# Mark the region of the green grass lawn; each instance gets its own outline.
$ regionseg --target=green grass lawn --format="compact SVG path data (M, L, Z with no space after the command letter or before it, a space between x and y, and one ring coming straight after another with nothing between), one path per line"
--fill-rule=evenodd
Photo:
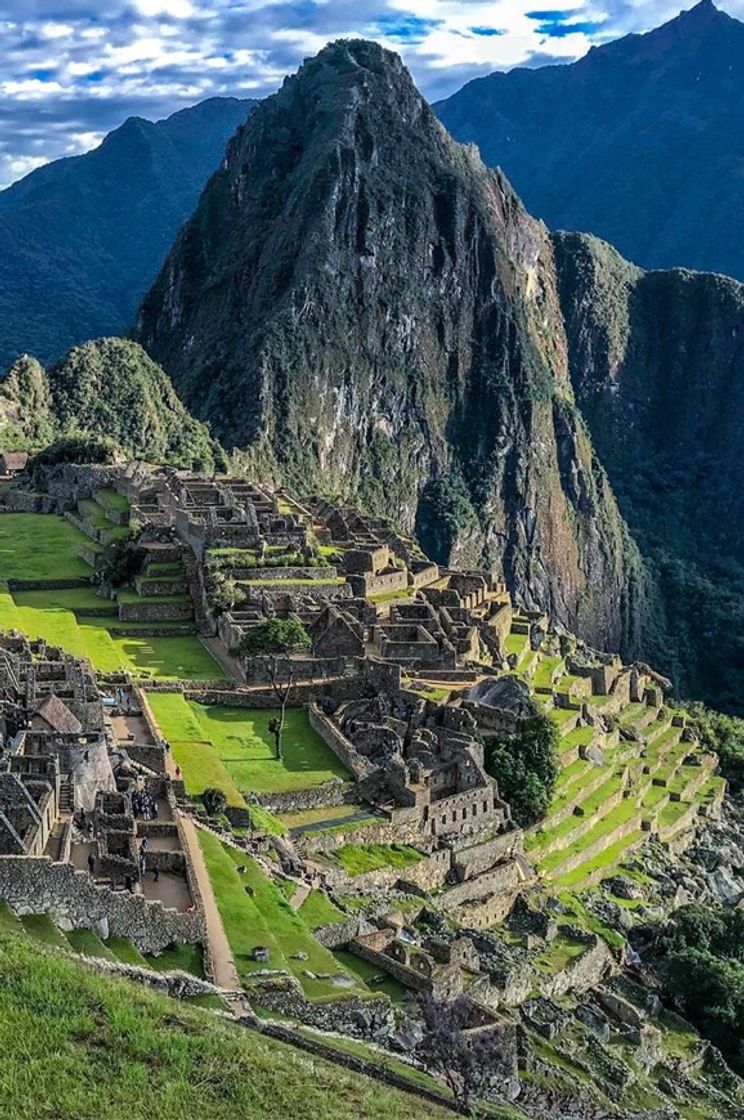
M110 489L102 489L94 492L94 497L98 504L102 506L107 510L119 513L124 513L129 511L130 507L129 501L117 491Z
M105 607L108 601L97 596L94 588L28 591L11 594L3 582L0 586L0 628L21 630L31 638L42 638L76 656L89 659L100 672L127 670L138 676L160 679L220 679L224 674L198 636L191 634L157 637L115 635L108 627L120 625L113 602L109 616L96 618L76 618L75 610ZM45 580L77 579L91 576L91 569L78 555L80 548L90 544L89 539L65 519L51 515L31 514L0 514L0 573L3 579Z
M279 814L279 819L289 829L330 821L337 821L341 823L344 819L362 811L362 805L345 805L320 807L306 810Z
M303 921L312 929L331 923L344 921L346 915L321 891L313 890L301 905L298 912Z
M0 1082L1 1115L8 1120L91 1120L239 1120L361 1120L439 1120L450 1114L439 1108L215 1017L212 1012L190 1007L123 980L113 980L61 955L39 953L28 939L0 934L0 1036L3 1042Z
M14 579L35 580L55 579L59 580L91 576L91 569L78 555L80 549L89 543L89 538L64 518L52 515L20 513L0 514L0 571L4 580Z
M200 794L223 771L229 775L231 785L239 790L261 793L296 790L315 786L334 778L348 779L348 772L310 725L307 712L302 709L287 710L283 742L283 759L276 759L273 736L268 730L269 721L277 715L275 711L222 706L206 706L186 699L180 694L152 694L148 698L160 728L171 744L174 757L182 769L189 793Z
M314 938L310 929L301 916L293 910L285 897L246 854L226 847L215 837L200 830L199 838L225 931L235 958L236 967L242 980L248 982L253 972L266 968L284 968L296 976L308 997L314 999L337 998L349 993L362 994L361 984L344 987L333 984L328 980L311 979L305 975L305 971L336 975L343 972L331 953ZM270 955L268 965L252 960L252 950L257 946L268 947ZM307 961L292 959L296 953L307 953ZM247 870L242 876L236 869L243 864ZM252 895L245 892L248 885L252 890Z
M112 615L104 617L75 617L75 609L106 606L107 600L96 596L93 588L67 589L60 591L23 591L13 595L0 583L0 629L21 629L30 638L42 638L79 658L88 658L96 670L103 672L113 672L124 669L136 676L154 679L179 679L218 680L225 674L196 634L184 634L162 637L118 635L109 628L121 625L112 605Z
M548 688L552 687L553 679L562 663L562 658L558 656L544 656L538 665L533 677L533 684L535 688Z
M352 876L388 867L402 869L419 861L422 857L421 853L411 846L395 844L388 845L382 844L363 845L359 844L348 844L336 850L330 858L340 863L346 872Z

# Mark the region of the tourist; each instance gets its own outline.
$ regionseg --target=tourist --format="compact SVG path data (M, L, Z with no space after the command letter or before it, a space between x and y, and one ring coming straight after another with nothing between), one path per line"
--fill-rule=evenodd
M153 878L154 882L158 882L159 878L159 867L156 865L153 869Z
M175 776L176 780L180 780L181 776L181 769L179 765L176 765L175 772Z
M134 886L133 881L131 876L127 875L124 877L124 881L125 889L130 893L134 893Z
M89 872L92 876L95 870L95 857L92 851L87 856L87 861Z

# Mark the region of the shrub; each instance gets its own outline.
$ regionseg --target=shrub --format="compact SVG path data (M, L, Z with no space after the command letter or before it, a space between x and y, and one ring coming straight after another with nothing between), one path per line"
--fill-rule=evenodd
M118 445L111 439L84 433L60 438L42 450L33 458L32 466L51 465L62 463L85 464L110 464L116 461L119 451Z
M207 787L202 794L202 801L205 809L210 817L218 817L225 813L227 805L227 799L223 791L215 787Z
M485 763L489 774L496 779L501 795L510 805L515 822L525 828L535 823L545 815L553 795L560 765L557 751L559 732L554 722L531 701L529 715L520 722L513 734L486 739Z

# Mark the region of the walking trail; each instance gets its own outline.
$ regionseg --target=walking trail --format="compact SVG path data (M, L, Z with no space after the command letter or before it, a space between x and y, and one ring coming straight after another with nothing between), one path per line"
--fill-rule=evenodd
M181 816L180 820L202 900L205 918L208 942L210 947L214 973L213 980L215 985L228 991L240 991L241 985L233 955L226 936L204 860L196 829L192 821L185 816Z

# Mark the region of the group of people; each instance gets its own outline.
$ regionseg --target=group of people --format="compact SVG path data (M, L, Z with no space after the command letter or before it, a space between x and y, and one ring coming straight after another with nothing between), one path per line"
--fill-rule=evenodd
M157 800L149 791L142 789L135 789L132 793L132 806L134 817L141 817L146 821L157 819L158 814L158 809Z

